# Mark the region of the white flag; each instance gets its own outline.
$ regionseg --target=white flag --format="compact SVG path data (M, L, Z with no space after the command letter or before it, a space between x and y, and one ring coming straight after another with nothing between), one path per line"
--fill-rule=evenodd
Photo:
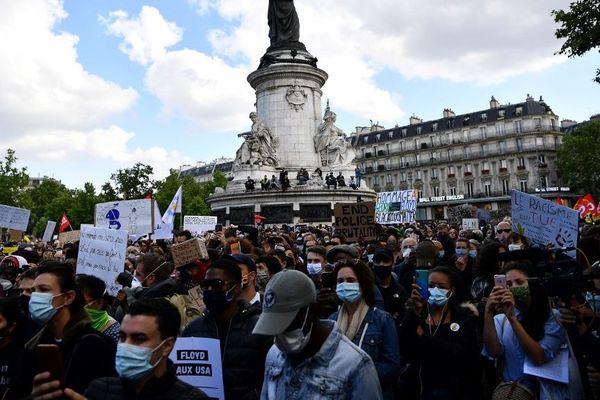
M153 238L158 240L159 239L172 239L173 224L165 224L162 219L157 217L155 220L155 224ZM154 213L156 216L160 216L160 211L158 205L156 201L154 201Z
M163 215L162 220L165 224L170 224L171 226L174 222L176 212L177 213L182 213L182 186L180 186L173 198L168 208Z

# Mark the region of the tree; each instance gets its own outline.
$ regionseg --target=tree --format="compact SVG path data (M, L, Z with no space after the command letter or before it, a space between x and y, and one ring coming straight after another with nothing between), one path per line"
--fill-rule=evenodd
M69 217L73 226L78 226L83 223L86 224L93 224L94 222L95 204L103 201L96 194L93 184L86 182L83 190L77 189L73 191L73 199L71 207L69 208L70 212Z
M31 200L31 222L37 226L37 222L44 218L47 220L58 221L62 214L62 212L67 210L61 210L59 214L50 214L48 207L51 202L62 195L70 195L69 191L65 185L58 181L53 179L44 179L39 186L33 188L28 191L29 196Z
M144 197L155 189L156 183L152 178L153 174L153 170L152 166L140 163L137 163L131 168L120 169L110 177L114 182L114 191L125 200L130 199L138 199ZM103 186L103 192L106 187Z
M600 0L578 0L571 3L569 11L559 10L552 10L555 22L561 25L556 31L555 34L558 39L566 39L558 53L565 54L569 57L574 57L581 56L591 50L600 46ZM600 69L597 69L596 74L595 81L600 84Z
M15 151L11 149L7 149L4 161L0 161L0 204L18 207L22 207L26 197L25 192L29 182L29 177L26 170L24 167L20 169L16 167L17 158L15 155Z
M116 200L120 200L119 195L118 197L117 193L110 183L111 182L105 182L103 186L101 187L101 191L99 195L99 198L100 202L107 202Z
M600 143L600 122L591 122L580 127L571 133L566 135L562 144L557 150L557 165L561 173L561 177L567 182L572 189L587 193L593 194L595 198L600 198L600 170L598 167L600 164Z

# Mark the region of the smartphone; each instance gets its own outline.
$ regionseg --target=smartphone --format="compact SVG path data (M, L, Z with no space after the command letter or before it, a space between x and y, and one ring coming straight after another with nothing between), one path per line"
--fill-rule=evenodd
M231 254L241 254L240 246L239 242L235 242L230 244Z
M221 232L223 228L223 225L221 224L216 224L215 227L215 232Z
M324 288L328 288L334 290L335 290L336 286L336 278L334 273L332 272L325 272L321 273L321 279L322 287Z
M429 271L427 270L423 270L419 269L421 270L416 270L415 276L416 284L421 288L420 293L422 298L424 299L428 299L429 295L428 286L428 277Z
M56 380L60 381L60 388L64 388L65 380L62 359L59 347L54 344L40 344L36 346L35 350L37 361L37 373L46 372L50 372L50 377L47 381L54 381Z
M506 275L500 274L496 275L494 275L494 286L499 286L505 288L507 288L506 277Z

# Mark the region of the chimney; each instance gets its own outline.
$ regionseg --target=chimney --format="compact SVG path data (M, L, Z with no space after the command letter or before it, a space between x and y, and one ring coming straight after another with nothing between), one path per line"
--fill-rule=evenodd
M565 119L561 121L561 128L567 128L573 126L577 124L577 121Z
M498 108L500 105L498 101L496 100L494 96L492 96L490 102L490 108L493 109Z
M415 125L420 124L424 121L420 118L419 118L413 114L410 118L409 121L410 125Z
M443 118L453 118L455 117L455 113L449 108L445 108L443 111Z

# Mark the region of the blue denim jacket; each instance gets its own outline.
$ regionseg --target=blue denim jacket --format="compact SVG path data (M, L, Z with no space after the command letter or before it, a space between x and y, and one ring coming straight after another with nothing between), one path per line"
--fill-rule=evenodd
M354 337L352 342L358 346L363 335L365 327L367 328L360 348L366 352L374 362L385 398L393 398L393 393L399 374L401 364L397 331L393 320L390 314L375 307L370 307L358 331ZM339 312L336 312L328 318L332 320L337 320Z
M382 398L381 390L374 365L369 356L350 341L341 333L334 321L321 320L331 328L331 332L319 351L313 356L305 360L295 368L290 363L286 354L281 352L274 344L271 348L266 358L265 373L261 396L262 400L309 400L329 399L333 400L368 399L378 400Z

